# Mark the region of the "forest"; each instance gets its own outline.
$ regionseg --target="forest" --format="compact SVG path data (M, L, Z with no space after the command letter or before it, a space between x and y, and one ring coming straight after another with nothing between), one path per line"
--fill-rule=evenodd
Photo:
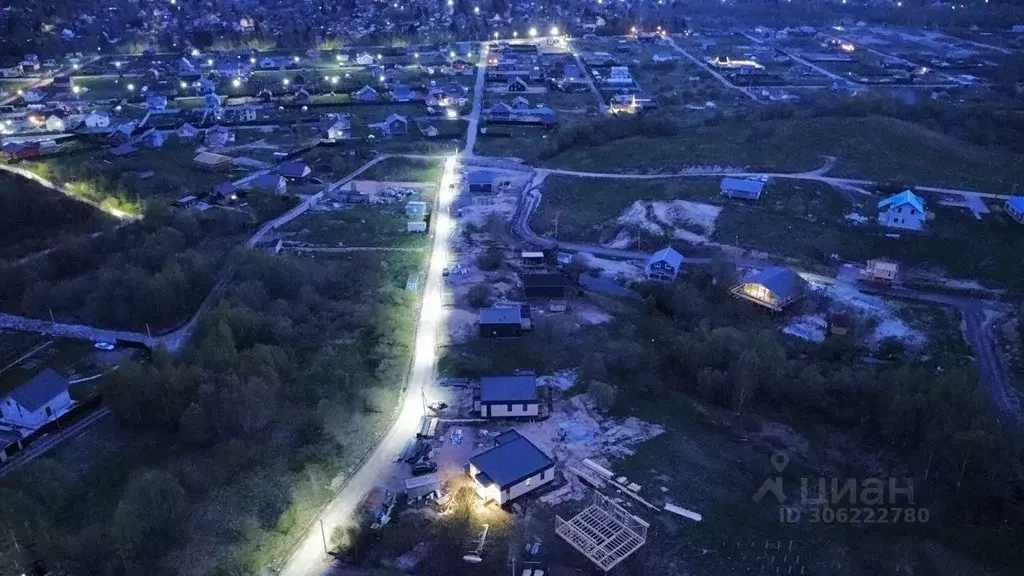
M9 476L0 490L0 525L7 538L0 550L0 563L9 572L23 571L34 562L76 574L253 574L281 557L330 494L332 479L350 469L388 424L409 364L415 300L404 288L404 279L421 264L416 257L357 253L331 260L294 260L257 253L243 254L236 277L217 307L203 317L192 340L178 358L158 349L150 361L130 361L103 382L102 395L117 419L111 427L90 434L108 444L106 449L76 455L76 451L56 451Z

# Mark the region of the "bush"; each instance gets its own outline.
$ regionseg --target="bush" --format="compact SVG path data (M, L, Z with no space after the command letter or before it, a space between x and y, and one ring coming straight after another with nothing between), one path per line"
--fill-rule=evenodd
M590 383L588 387L588 392L595 400L599 409L603 412L611 410L615 405L617 393L615 389L610 385L601 381L595 380Z
M478 308L482 308L490 306L492 303L493 288L490 284L480 283L471 287L468 294L471 306Z
M503 260L503 254L500 248L491 245L483 254L478 257L477 264L480 269L486 271L494 271L501 267Z

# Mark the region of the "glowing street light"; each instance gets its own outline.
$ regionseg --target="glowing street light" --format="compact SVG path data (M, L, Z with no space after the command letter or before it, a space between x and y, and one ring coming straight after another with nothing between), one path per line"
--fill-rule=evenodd
M529 33L530 37L536 37L538 33L536 28L535 27L531 27L529 30Z
M251 64L255 64L256 62L256 58L252 57L249 60Z
M235 78L234 80L233 78L232 85L235 89L236 88L240 87L241 83L240 79L239 78Z
M82 89L78 86L74 86L72 89L73 93L78 94L81 90Z
M181 83L180 81L180 88L182 89L186 89L187 87L187 86L186 82L182 81Z
M114 63L116 68L118 68L118 70L121 66L121 62L119 61L115 61Z
M299 56L295 56L293 59L294 62L297 63L300 61L300 57Z
M79 69L79 65L77 64L73 64L73 68L74 70L78 70Z
M498 32L494 32L493 36L496 41L499 37L499 33Z
M385 76L380 76L379 79L379 81L383 83L386 79Z
M518 37L518 33L517 31L513 31L513 38L517 38Z
M129 83L126 88L130 91L134 91L135 87L134 88L134 84Z
M474 14L480 15L480 9L477 5L475 8L474 6Z
M415 54L414 52L414 58L418 59L420 55L419 54L417 51Z
M550 30L550 35L553 36L557 36L559 33L559 31L557 27L556 26L552 26Z
M336 84L339 82L339 78L336 76L335 76L331 78L331 82L332 84Z
M282 84L285 86L288 86L290 82L289 83L289 79L286 78L282 80Z
M446 117L449 119L454 119L458 117L458 115L457 111L452 109L448 109L446 112Z

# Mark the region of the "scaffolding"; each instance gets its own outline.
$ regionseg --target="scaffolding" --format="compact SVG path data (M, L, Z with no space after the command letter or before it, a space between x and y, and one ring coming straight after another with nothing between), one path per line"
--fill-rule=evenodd
M641 519L631 514L608 498L595 492L590 504L581 512L570 520L565 520L556 515L556 533L592 561L602 570L607 572L639 548L645 543L649 524Z

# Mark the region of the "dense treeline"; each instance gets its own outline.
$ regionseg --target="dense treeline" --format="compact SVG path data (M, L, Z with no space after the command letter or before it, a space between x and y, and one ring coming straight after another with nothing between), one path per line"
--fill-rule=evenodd
M58 321L82 322L105 327L144 330L147 324L154 330L174 326L189 316L213 286L231 248L250 227L248 221L236 213L218 210L202 214L169 212L165 207L155 206L145 220L92 237L81 237L62 243L45 255L21 264L11 264L0 269L0 306L7 312L48 319L51 311Z
M370 253L329 261L298 261L248 253L223 301L202 319L192 342L178 359L157 350L151 363L128 362L103 386L103 394L123 427L116 455L91 454L97 461L73 478L48 459L18 471L0 492L0 525L22 544L21 563L36 558L74 574L255 574L293 540L328 493L329 481L371 443L375 427L387 419L410 359L413 297L393 285L416 265L413 260L385 263Z

